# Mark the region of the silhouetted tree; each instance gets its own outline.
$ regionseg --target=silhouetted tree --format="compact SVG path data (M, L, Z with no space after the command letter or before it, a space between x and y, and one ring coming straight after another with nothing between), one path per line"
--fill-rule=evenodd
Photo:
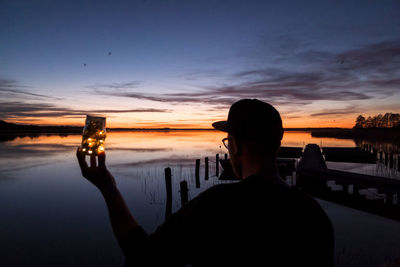
M366 118L361 115L359 115L356 120L356 124L355 124L354 128L365 128Z
M384 115L380 114L377 115L373 117L369 116L366 120L364 116L360 115L356 118L356 122L354 128L358 129L365 128L400 128L400 114L390 113L385 113Z
M392 128L400 128L400 114L391 114L389 120L392 124L391 125Z

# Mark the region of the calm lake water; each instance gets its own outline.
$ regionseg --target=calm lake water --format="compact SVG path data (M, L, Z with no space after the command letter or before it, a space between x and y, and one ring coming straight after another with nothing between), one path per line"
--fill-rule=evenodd
M81 136L71 135L64 137L56 135L44 136L34 138L26 137L0 143L0 266L122 266L123 258L112 231L104 201L97 189L82 177L75 156L76 147L80 144ZM112 173L132 212L148 233L152 231L164 220L166 199L164 176L164 167L171 167L173 184L173 212L180 208L179 183L186 179L189 186L189 199L213 185L220 183L215 175L215 153L222 155L227 152L220 142L225 133L210 131L173 131L171 132L109 132L106 141L107 166ZM324 201L319 201L333 222L336 240L336 266L378 266L386 260L400 257L400 222L395 221L348 208ZM315 143L323 146L352 147L356 144L351 140L342 140L331 138L314 138L307 132L286 132L281 145L301 147L309 143ZM398 173L373 164L352 164L328 163L328 167L370 174L381 173L386 176L396 178ZM194 171L195 159L202 159L201 168L201 188L195 188ZM210 179L204 180L204 157L210 157Z

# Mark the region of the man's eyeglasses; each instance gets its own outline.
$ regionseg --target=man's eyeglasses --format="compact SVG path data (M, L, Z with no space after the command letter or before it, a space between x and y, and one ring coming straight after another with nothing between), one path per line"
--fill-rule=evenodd
M222 139L222 141L225 147L228 149L229 138L226 138Z

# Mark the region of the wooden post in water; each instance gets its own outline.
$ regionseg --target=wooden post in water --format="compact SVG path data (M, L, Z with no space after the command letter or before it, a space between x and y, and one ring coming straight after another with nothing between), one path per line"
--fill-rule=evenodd
M208 180L209 178L209 164L208 157L205 157L205 180Z
M379 157L380 162L382 163L383 161L383 153L381 150L379 153L380 156Z
M165 168L165 174L166 192L167 196L166 203L166 207L165 218L169 217L171 215L172 209L172 191L171 168L167 167L169 168Z
M200 177L199 173L200 169L200 159L197 159L196 162L195 177L196 184L196 188L200 188Z
M219 174L219 154L216 154L216 175L218 178Z
M225 153L224 158L226 161L228 158L228 154Z
M372 149L374 157L376 160L378 155L377 154L377 149L374 148Z
M188 202L188 188L187 181L183 181L181 182L180 183L180 190L181 200L181 204L182 206Z
M385 152L385 164L387 167L388 163L388 154L389 153Z

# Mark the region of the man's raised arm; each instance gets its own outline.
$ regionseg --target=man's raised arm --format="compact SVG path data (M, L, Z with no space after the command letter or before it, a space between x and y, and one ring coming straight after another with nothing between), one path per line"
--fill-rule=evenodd
M103 152L99 153L97 157L98 159L98 165L96 165L96 155L90 155L90 168L87 164L85 158L85 154L79 147L77 150L77 157L83 176L100 190L106 202L108 209L110 219L115 236L119 242L124 235L137 226L139 226L129 210L124 199L123 198L116 185L115 179L107 169L105 165L105 153Z

